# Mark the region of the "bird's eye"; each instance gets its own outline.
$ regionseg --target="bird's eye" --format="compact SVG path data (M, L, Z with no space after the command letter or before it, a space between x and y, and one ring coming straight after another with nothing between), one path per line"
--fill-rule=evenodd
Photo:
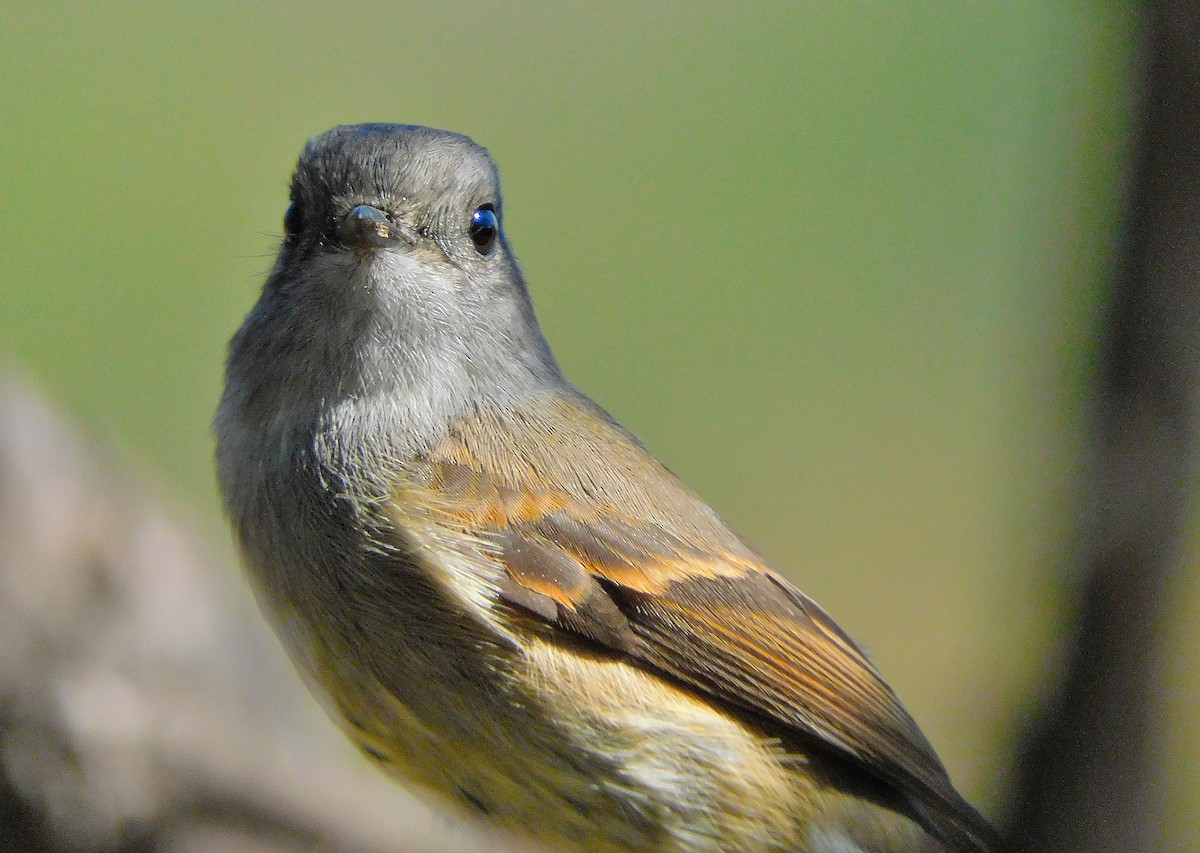
M498 217L492 204L488 203L480 206L473 212L468 232L476 250L479 254L487 256L494 250L499 236L499 222Z
M303 216L301 208L298 202L293 201L289 205L284 217L283 225L286 239L293 240L299 233L303 226Z

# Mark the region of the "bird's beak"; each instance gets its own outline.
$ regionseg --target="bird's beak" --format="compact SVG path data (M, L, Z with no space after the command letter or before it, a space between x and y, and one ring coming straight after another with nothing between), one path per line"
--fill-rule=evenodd
M416 243L415 236L383 211L370 205L363 204L352 209L343 220L339 230L341 239L348 246L366 248L387 248L403 244L412 245Z

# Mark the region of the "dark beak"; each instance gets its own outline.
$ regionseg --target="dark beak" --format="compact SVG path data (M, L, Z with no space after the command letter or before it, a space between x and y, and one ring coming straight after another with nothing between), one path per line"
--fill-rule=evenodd
M340 237L345 244L352 247L373 248L386 248L404 244L413 245L417 241L402 226L380 209L366 204L355 207L349 212L344 219L339 230Z

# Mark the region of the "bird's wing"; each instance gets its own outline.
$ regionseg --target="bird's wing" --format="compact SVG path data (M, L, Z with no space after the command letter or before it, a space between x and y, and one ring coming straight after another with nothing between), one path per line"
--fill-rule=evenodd
M452 452L429 459L421 477L426 505L437 507L438 523L483 542L503 568L498 588L501 600L557 627L589 639L643 667L669 674L701 691L817 738L902 790L953 850L987 851L990 828L956 792L930 744L861 651L816 604L752 554L731 532L728 549L711 541L701 542L623 511L623 507L551 486L534 469L493 465L459 441Z

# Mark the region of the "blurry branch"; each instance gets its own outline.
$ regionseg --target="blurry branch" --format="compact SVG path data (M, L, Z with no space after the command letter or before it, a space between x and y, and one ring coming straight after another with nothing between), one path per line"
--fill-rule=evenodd
M224 559L205 553L129 474L98 462L78 438L37 399L0 371L0 853L48 853L52 851L219 851L223 853L463 851L498 848L496 841L436 817L355 757L301 688L243 588L225 589L237 575Z
M1165 597L1172 572L1178 570L1181 533L1196 477L1195 457L1200 387L1200 3L1190 1L1147 3L1142 24L1140 110L1121 251L1116 270L1093 401L1090 457L1076 589L1076 610L1064 672L1024 748L1008 823L1011 853L1050 851L1058 853L1146 853L1163 849L1164 800L1161 757L1162 648Z

